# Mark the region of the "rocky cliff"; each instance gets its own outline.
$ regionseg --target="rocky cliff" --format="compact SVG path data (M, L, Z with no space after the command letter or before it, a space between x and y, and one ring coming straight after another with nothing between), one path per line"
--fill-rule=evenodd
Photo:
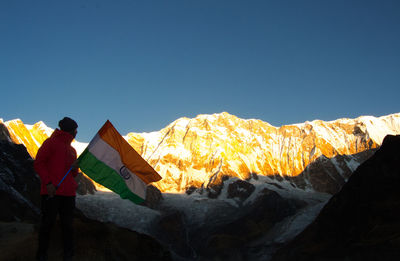
M400 154L400 135L395 136L387 136L384 140L381 148L369 159L359 166L339 193L333 196L325 206L312 224L293 240L275 254L274 261L333 260L400 260L400 195L399 191L400 181L400 170L399 166Z
M8 221L21 220L38 221L40 213L39 206L40 183L39 178L34 171L33 166L33 161L26 149L23 145L10 142L7 140L0 140L0 204L1 208L0 217L0 221ZM0 128L3 126L0 122Z

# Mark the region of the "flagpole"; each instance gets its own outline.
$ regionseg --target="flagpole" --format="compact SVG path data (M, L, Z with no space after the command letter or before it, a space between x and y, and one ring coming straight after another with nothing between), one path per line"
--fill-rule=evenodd
M66 177L70 172L71 171L73 166L71 166L67 173L66 173L62 179L58 184L56 187L57 190L59 187Z

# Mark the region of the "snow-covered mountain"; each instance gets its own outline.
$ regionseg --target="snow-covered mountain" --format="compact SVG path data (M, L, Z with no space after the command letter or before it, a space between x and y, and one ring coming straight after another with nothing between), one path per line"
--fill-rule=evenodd
M247 179L255 174L273 177L279 180L286 179L291 180L294 186L333 193L337 191L340 186L331 187L321 186L321 182L310 177L310 172L319 173L322 179L331 179L341 186L360 163L366 159L370 154L364 152L378 147L386 134L400 134L400 113L379 117L364 116L356 119L343 119L327 122L319 120L299 124L276 127L260 120L249 119L245 120L224 112L219 114L207 115L200 115L193 119L185 118L180 118L158 132L137 134L131 132L125 137L131 145L157 170L164 179L155 185L162 191L177 192L183 191L191 187L208 187L220 183L225 176L237 177L243 179Z
M364 116L354 119L340 119L328 122L317 120L298 124L275 127L263 121L253 119L245 120L225 112L211 115L200 115L193 119L179 118L160 131L149 133L130 133L125 136L126 140L159 172L163 179L154 185L164 192L180 192L195 188L211 188L217 186L227 177L237 177L241 179L247 179L255 175L268 176L279 181L286 179L295 187L333 193L337 192L357 166L371 155L370 151L380 146L384 137L388 134L400 134L400 113L380 117ZM13 141L25 145L33 158L40 145L54 131L42 122L26 126L20 119L5 122ZM74 141L73 145L80 154L87 144Z
M36 123L32 125L24 124L21 119L16 119L4 122L0 118L0 123L3 123L7 128L11 137L12 141L17 144L23 144L27 149L31 157L35 158L37 152L42 143L49 137L50 137L54 130L41 121ZM72 141L72 146L76 149L78 154L82 153L86 147L88 143L83 143L76 140Z

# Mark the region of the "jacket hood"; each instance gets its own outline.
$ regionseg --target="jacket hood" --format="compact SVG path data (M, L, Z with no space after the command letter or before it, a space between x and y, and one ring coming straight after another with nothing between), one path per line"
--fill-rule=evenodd
M71 144L71 143L74 139L74 137L69 133L61 130L57 128L53 133L52 132L51 138L54 138L59 139L66 143Z

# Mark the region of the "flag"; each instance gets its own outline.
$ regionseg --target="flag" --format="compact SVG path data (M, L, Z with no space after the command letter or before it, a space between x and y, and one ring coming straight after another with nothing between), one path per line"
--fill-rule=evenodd
M121 196L121 198L128 199L137 204L142 203L146 198L146 188L149 183L161 180L161 176L140 156L118 132L108 119L107 121L98 132L78 159L78 163L80 168L85 174L98 183L108 188Z

